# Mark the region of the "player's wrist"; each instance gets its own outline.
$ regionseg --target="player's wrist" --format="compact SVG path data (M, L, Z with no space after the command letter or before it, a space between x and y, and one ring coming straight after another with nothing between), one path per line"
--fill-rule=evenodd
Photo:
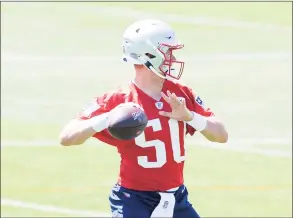
M204 130L205 129L207 125L207 121L206 117L203 116L195 112L191 112L193 116L192 120L187 122L187 124L188 124L194 128L198 131L200 131L200 132Z
M108 128L108 125L109 113L103 113L103 114L96 116L90 119L91 123L91 127L95 130L94 131L98 132L102 131L107 128Z
M185 121L188 122L192 121L194 116L194 114L189 110L188 109L187 115Z

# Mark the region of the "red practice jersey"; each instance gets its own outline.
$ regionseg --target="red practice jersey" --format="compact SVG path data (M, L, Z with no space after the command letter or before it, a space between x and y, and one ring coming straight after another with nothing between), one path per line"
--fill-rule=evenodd
M147 95L134 84L130 82L126 89L117 89L116 91L110 92L100 97L95 98L93 102L80 113L79 119L88 119L106 112L108 112L120 104L127 102L133 102L139 104L144 110L148 118L148 123L146 128L143 133L134 139L125 141L115 139L108 133L107 129L97 133L93 136L105 143L116 146L121 158L119 181L120 185L126 188L144 191L165 191L179 186L183 184L183 171L185 155L184 141L186 134L193 135L196 130L184 122L164 117L157 113L161 110L169 112L171 109L170 105L162 98L158 101ZM162 90L165 94L168 89L171 93L175 93L178 98L185 98L187 107L192 111L205 116L213 116L213 113L207 108L203 107L203 103L199 97L188 87L172 81L166 80L163 86Z

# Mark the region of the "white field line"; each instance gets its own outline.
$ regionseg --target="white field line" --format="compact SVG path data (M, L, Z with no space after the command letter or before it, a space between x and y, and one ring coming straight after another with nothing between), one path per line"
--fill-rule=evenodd
M27 202L3 198L1 198L1 205L14 207L21 208L31 209L31 210L47 212L53 212L57 213L70 215L75 216L90 217L109 216L109 214L105 213L90 211L82 210L78 210L60 207L58 207L51 205L46 205L34 203Z
M9 215L6 213L1 212L1 218L15 217L18 217L16 216Z
M292 61L292 52L279 52L277 53L223 53L197 54L190 56L182 57L184 60L189 61L234 61L274 61L283 60ZM114 61L122 61L122 56L115 56L117 55L109 56L46 56L40 55L36 56L30 55L17 55L7 52L2 52L2 63L17 62L61 62L68 61L81 62Z
M271 157L277 157L292 158L292 151L288 150L269 149L261 148L256 148L252 146L257 146L271 144L280 144L280 148L284 148L284 145L292 145L292 140L288 138L274 138L270 139L268 138L250 139L244 138L242 139L231 139L228 143L224 144L219 144L201 140L195 141L193 143L194 145L199 146L230 151L258 154ZM1 141L1 147L14 146L27 146L32 147L37 146L35 147L42 146L61 146L57 140L29 140L25 141L17 140L11 140L7 141ZM94 140L92 139L85 144L94 146ZM191 143L190 137L189 139L187 139L188 143Z
M82 7L75 8L75 11L79 13L91 12L96 13L99 15L105 15L107 16L140 19L161 19L168 22L181 23L195 25L204 26L225 27L243 29L251 29L263 31L273 31L276 33L282 32L280 33L285 33L292 34L292 28L276 24L263 23L257 22L242 21L231 19L225 19L217 17L199 16L193 16L174 14L168 14L163 12L159 13L149 12L144 11L125 7L121 7L103 6L99 5L99 6L90 8L86 7ZM196 7L196 5L193 6Z

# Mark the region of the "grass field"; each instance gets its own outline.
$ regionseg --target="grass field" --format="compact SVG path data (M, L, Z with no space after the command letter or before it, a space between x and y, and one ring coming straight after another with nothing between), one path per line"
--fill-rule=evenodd
M225 122L231 138L226 146L206 142L200 134L187 139L188 155L185 172L191 201L202 217L233 217L237 216L292 217L292 59L292 19L291 3L210 3L170 3L167 10L164 3L1 3L1 10L1 155L1 217L18 216L105 216L109 211L107 197L118 176L119 156L114 148L91 139L85 146L66 148L58 145L58 135L63 125L74 116L91 98L130 80L134 76L132 67L121 62L121 36L126 26L139 18L159 18L170 22L185 45L184 57L187 61L182 80L194 89L214 112Z

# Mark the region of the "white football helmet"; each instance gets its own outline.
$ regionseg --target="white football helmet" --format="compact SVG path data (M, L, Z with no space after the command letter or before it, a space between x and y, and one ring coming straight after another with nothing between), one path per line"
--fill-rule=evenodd
M135 64L142 64L148 68L157 75L162 78L168 79L170 77L177 80L181 77L184 67L184 62L176 60L174 53L173 55L174 50L182 49L185 45L180 44L176 38L174 30L167 24L161 21L157 20L141 20L134 23L128 27L125 31L123 35L123 54L124 52L123 60L130 63Z

